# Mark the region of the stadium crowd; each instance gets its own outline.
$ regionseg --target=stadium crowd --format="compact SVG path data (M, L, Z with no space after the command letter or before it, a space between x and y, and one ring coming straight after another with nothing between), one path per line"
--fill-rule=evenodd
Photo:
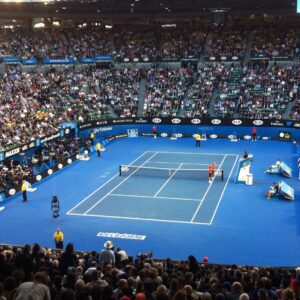
M21 300L34 299L57 300L149 300L241 300L278 300L297 300L300 296L300 268L292 269L284 269L268 267L258 267L231 265L210 265L206 255L201 263L192 255L183 261L159 260L152 259L147 255L140 255L133 260L124 249L114 247L112 241L107 241L101 251L83 252L75 252L73 244L69 243L64 250L43 248L36 244L22 247L0 246L0 296L2 300L16 299Z
M282 119L285 111L289 102L292 102L299 97L299 90L300 70L298 65L286 66L276 64L270 67L256 65L252 63L239 68L233 67L223 67L222 72L221 79L219 83L219 99L215 106L215 111L226 116L238 115L245 118Z
M245 57L247 42L247 31L239 29L230 29L226 30L222 27L217 27L211 34L210 38L208 42L207 57L208 59L213 58L219 61L223 59L224 60L241 60Z
M247 63L242 62L233 64L218 62L223 57L237 57L237 60L244 60L247 46L252 37L252 55L257 56L297 58L299 50L298 29L288 24L272 26L267 34L263 26L243 23L240 19L240 24L226 27L220 26L210 28L198 21L132 26L117 25L109 29L102 26L84 26L71 28L33 29L16 28L12 29L0 29L0 57L11 56L43 58L84 57L112 54L117 62L132 61L136 58L141 62L154 62L149 70L139 69L135 63L115 67L111 65L102 66L78 65L57 68L47 67L40 71L24 71L20 65L6 65L0 75L0 152L25 144L58 132L61 123L67 121L80 123L96 119L115 117L137 117L139 104L144 109L140 116L172 117L177 116L203 118L207 116L271 119L289 118L298 121L300 115L299 102L300 67L298 62L266 64L255 60ZM183 58L200 58L201 54L216 58L214 62L200 65L194 69L191 65L177 68L170 63L158 63L178 61ZM15 170L1 167L1 176L3 180L1 188L17 184L21 178L14 176Z
M273 59L283 59L287 60L292 59L299 56L299 42L298 37L299 33L299 29L291 25L279 25L276 23L270 23L254 28L253 33L253 39L251 53L252 58L265 57Z
M179 70L167 68L165 69L152 69L148 71L147 83L146 96L145 94L144 115L147 116L161 116L163 117L178 116L183 104L183 100L188 85L191 79L192 75L190 69L181 69Z

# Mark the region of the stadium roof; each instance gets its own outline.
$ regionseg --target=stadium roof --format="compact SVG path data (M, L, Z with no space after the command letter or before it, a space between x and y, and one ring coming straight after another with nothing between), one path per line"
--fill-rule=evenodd
M141 14L187 14L191 13L195 15L204 13L214 9L227 9L232 12L263 13L279 13L277 14L295 13L296 9L296 0L0 0L0 16L18 16L21 14L34 14L38 13L43 14L57 15L76 14L105 14L115 15L126 14L134 15ZM11 3L8 1L14 1L17 3Z

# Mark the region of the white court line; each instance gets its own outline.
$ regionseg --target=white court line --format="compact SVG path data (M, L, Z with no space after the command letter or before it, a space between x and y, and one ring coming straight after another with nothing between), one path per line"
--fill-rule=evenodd
M151 196L139 195L121 194L117 194L111 193L110 196L125 197L142 198L159 199L175 200L190 201L194 201L199 202L203 200L201 199L187 198L169 197L159 196L155 197Z
M131 217L115 216L103 215L85 214L71 213L68 215L80 216L91 217L106 218L119 219L132 220L151 221L169 223L176 223L194 225L194 224L199 225L211 225L208 223L195 222L191 223L190 221L177 221L173 220L157 219L148 218L150 219L145 218Z
M154 199L161 191L168 183L173 177L177 172L179 169L180 171L180 169L183 164L181 163L176 169L172 175L167 179L169 180L166 180L164 184L160 187L153 197Z
M202 196L203 201L199 204L190 222L193 223L194 220L196 216L204 201L204 200L210 189L213 184L214 179L215 181L216 176L215 176L207 189L203 197ZM225 160L225 157L226 159L227 155L225 155L222 160L219 168L217 169L216 173L217 175L222 165Z
M160 151L156 153L158 153L158 154L162 153L167 154L177 154L184 155L188 154L193 155L212 155L225 156L223 155L230 156L234 156L238 155L236 154L219 153L200 153L184 152L172 152L164 151Z
M87 210L84 212L84 216L85 215L90 211L96 206L100 203L116 189L122 184L130 178L133 174L139 170L139 168L138 168L134 171L118 184L111 190L93 205ZM142 167L158 153L154 152L155 153L151 156L141 165L138 167Z
M66 213L67 215L70 214L71 211L75 209L98 191L119 175L119 173L116 174L107 181L94 191L87 196L85 198L72 208ZM132 161L129 165L133 164L135 162L139 159L144 155L150 151L145 151L147 152L142 153L139 157Z
M230 178L231 176L237 161L239 157L239 155L237 155L235 161L227 179L226 183L221 194L216 207L214 211L213 215L209 223L211 225L214 219L216 213L220 204L221 200L223 196L227 186Z
M153 162L151 161L148 163L153 164L180 164L180 162L172 162L156 161L158 162L154 161ZM198 165L196 166L200 165L198 166L202 165L200 166L204 165L202 166L208 166L211 164L206 164L194 163L190 163L182 162L183 165ZM159 151L158 154L160 153Z

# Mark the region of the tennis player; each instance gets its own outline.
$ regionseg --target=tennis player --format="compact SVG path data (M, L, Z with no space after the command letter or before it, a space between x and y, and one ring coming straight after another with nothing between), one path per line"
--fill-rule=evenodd
M208 169L209 183L211 183L213 179L213 169L211 165L210 165Z
M212 169L212 175L214 178L215 174L216 164L214 161L211 165Z

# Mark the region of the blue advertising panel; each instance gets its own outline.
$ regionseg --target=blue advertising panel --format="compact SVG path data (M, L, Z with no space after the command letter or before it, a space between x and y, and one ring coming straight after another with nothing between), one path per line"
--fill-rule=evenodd
M25 65L36 65L37 64L37 60L34 58L30 58L32 59L22 59L22 64Z
M21 59L18 57L11 56L9 57L4 57L3 60L4 63L16 63L21 62Z
M112 61L112 56L110 55L105 55L101 56L96 56L95 59L96 62L103 61Z
M82 63L95 63L95 58L81 58L80 61Z
M46 64L71 64L75 63L76 59L77 58L61 58L57 59L43 59L43 63Z

